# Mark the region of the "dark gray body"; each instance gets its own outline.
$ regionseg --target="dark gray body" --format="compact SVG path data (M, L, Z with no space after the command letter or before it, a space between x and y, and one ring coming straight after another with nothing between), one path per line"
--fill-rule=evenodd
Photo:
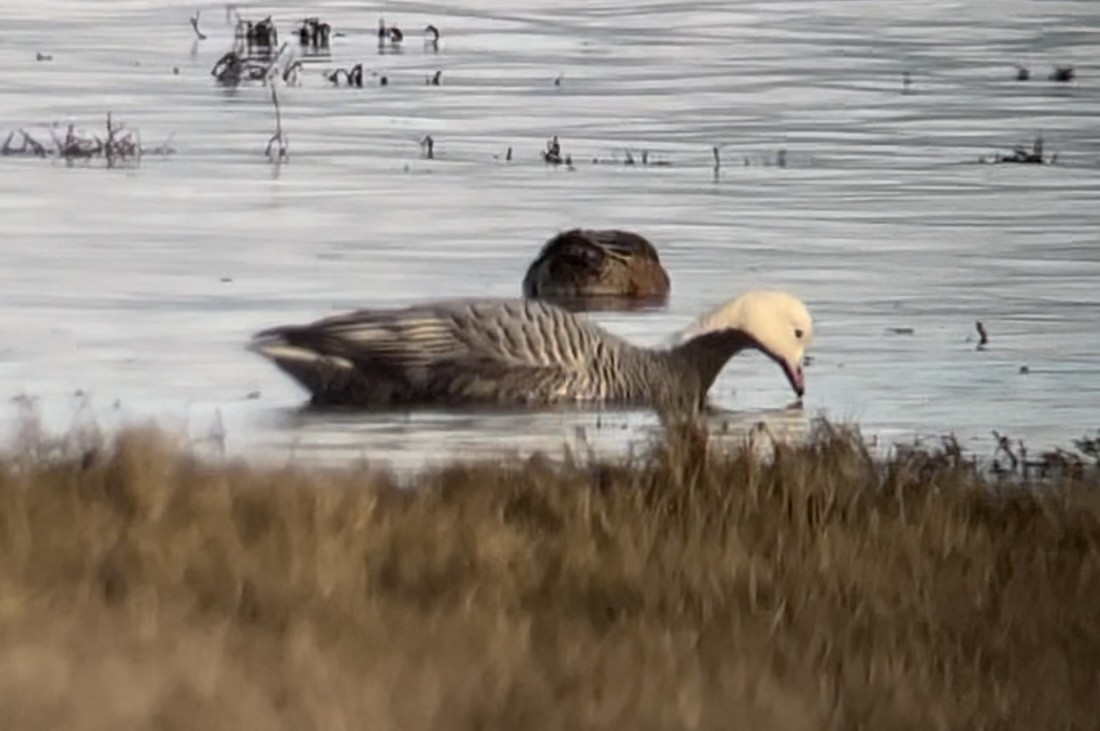
M313 394L313 404L371 408L426 405L520 407L578 405L645 405L660 408L698 408L721 368L741 348L754 345L749 337L735 330L712 333L673 349L653 349L634 346L585 318L548 303L534 300L447 300L393 310L363 310L322 319L309 325L278 327L258 333L250 347L268 358Z

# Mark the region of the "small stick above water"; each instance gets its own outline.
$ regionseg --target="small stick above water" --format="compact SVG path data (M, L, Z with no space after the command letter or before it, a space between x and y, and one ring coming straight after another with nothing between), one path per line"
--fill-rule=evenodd
M1048 75L1049 80L1063 83L1067 83L1074 80L1075 76L1075 71L1073 67L1067 66L1056 66L1049 76Z
M425 37L424 41L426 45L430 47L434 50L438 50L438 44L440 37L440 32L434 24L428 24L425 29Z
M267 156L274 161L280 161L288 157L288 142L281 126L281 111L277 93L276 84L271 84L271 92L276 118L276 132L270 139L267 146L266 151ZM278 155L273 154L273 147L276 153ZM278 145L277 149L274 145Z
M206 40L207 37L199 28L200 11L196 11L195 15L190 18L190 23L196 35L199 40Z

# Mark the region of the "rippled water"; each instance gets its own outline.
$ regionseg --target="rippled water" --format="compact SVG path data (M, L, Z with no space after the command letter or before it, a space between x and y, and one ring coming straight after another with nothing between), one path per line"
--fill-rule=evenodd
M274 126L268 90L256 85L219 89L208 72L233 39L223 6L203 7L205 41L195 42L188 20L195 6L149 0L41 1L8 7L0 43L0 131L61 121L101 129L108 110L138 129L150 147L170 137L177 154L128 169L0 157L0 223L5 259L0 275L0 396L29 395L50 423L66 426L80 407L106 425L151 417L199 435L224 429L230 447L414 462L447 454L558 445L578 435L622 445L653 421L644 414L589 415L483 416L438 413L339 418L298 414L303 392L241 345L257 329L360 306L401 304L442 295L517 295L525 267L549 235L572 225L630 227L656 242L674 284L667 311L596 314L609 328L641 342L657 342L706 307L752 286L782 287L798 293L813 309L818 331L804 412L785 411L789 390L775 366L756 353L736 358L712 393L743 424L763 418L795 433L815 414L860 421L866 432L893 439L953 431L981 448L993 427L1040 445L1060 444L1100 425L1098 197L1100 86L1095 54L1100 8L1091 0L989 3L932 1L584 2L277 3L240 8L249 19L273 13L284 38L304 14L318 14L346 35L333 40L331 62L311 63L299 87L281 89L291 162L274 169L262 154ZM982 165L977 160L1040 135L1059 159L1056 166ZM389 87L331 88L321 71L358 62L390 77ZM381 12L408 33L403 53L379 55L373 34ZM538 153L554 133L577 163L573 171L544 166ZM658 155L669 167L590 163L622 157L626 148ZM419 31L429 21L443 30L439 53L424 52ZM1079 79L1068 85L1045 80L1054 63L1075 65ZM974 320L990 330L989 350L975 351ZM418 140L433 135L437 160L422 160ZM1032 67L1032 81L1014 82L1014 61ZM714 175L711 145L722 146L723 168ZM442 87L424 86L425 76L442 69ZM787 167L773 165L779 149L787 150Z

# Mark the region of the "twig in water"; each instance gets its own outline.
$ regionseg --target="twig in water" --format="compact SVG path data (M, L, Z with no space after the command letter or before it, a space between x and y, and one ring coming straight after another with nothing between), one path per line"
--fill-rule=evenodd
M278 65L289 44L284 42L277 52L261 60L245 56L246 51L238 47L224 54L212 67L211 73L220 85L234 87L245 81L260 81L265 84L279 76ZM292 76L296 79L298 61L288 65L287 69L283 72L284 80L289 80Z
M195 15L190 18L191 25L196 35L199 40L206 40L207 36L199 30L200 11L196 11Z
M1017 145L1012 154L1008 155L995 154L989 161L993 163L1038 164L1054 164L1057 160L1057 153L1048 158L1044 157L1043 138L1039 136L1034 139L1030 152L1025 146ZM983 157L981 162L987 162Z
M113 167L119 162L136 162L147 152L155 154L169 154L174 151L166 146L147 151L142 147L138 131L117 122L112 114L108 112L106 139L97 134L81 132L71 123L64 130L64 136L59 134L60 127L55 125L47 129L53 146L35 139L25 128L11 132L0 149L0 154L7 155L32 154L39 157L45 157L55 154L60 158L69 161L102 157L106 160L108 167Z
M11 131L0 151L0 154L7 155L16 155L26 153L28 148L30 148L31 153L39 157L46 157L49 153L46 147L36 140L23 129ZM12 143L15 138L17 133L21 141L21 145L17 149Z
M211 75L214 76L219 84L225 86L237 86L241 80L242 73L245 67L243 59L234 51L229 51L220 58L211 69Z
M1048 77L1049 80L1063 83L1067 83L1071 81L1075 78L1075 71L1073 67L1067 66L1056 66Z
M439 44L440 32L434 25L430 24L425 29L424 48L425 46L425 52L439 53ZM433 37L428 37L430 35Z
M108 165L113 165L114 159L114 148L115 136L117 131L113 124L112 115L109 111L106 119L107 135L107 143L103 146Z
M988 339L987 332L984 327L982 322L978 321L976 323L976 329L979 335L979 342L977 348L979 350L984 350L988 343Z
M267 66L263 68L262 78L264 85L278 76L277 65L280 59L288 46L288 43L284 42L273 56Z
M297 85L300 81L300 72L303 67L303 62L299 59L289 64L282 74L283 82L289 85Z
M324 78L332 83L339 87L341 74L343 74L348 86L354 86L362 88L363 84L363 73L362 64L357 64L350 69L338 68L330 72L324 73Z
M243 19L238 15L238 20L235 32L236 38L245 40L249 49L255 46L268 51L278 45L278 35L276 27L270 15L263 19L254 23Z
M266 150L266 155L273 161L281 161L289 158L288 149L288 141L282 129L281 120L281 111L277 93L277 88L275 84L271 84L271 89L272 99L275 111L276 125L276 129L275 133L269 140ZM273 150L278 153L273 155Z
M544 160L547 164L560 165L564 162L561 153L561 147L557 135L554 135L552 139L548 142L543 155Z
M301 25L298 30L299 40L300 44L304 46L310 46L315 49L327 49L330 44L331 28L330 24L323 22L317 17L310 17L303 20Z

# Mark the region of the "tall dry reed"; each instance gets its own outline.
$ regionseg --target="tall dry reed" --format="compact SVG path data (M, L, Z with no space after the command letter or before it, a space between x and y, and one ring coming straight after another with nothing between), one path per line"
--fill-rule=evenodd
M806 446L782 447L765 462L746 451L715 455L696 442L662 444L634 463L558 464L545 459L455 465L421 473L407 484L363 468L272 467L202 460L157 432L136 430L101 444L53 446L34 439L0 460L0 704L7 729L275 729L730 729L1087 729L1100 724L1100 475L1084 462L1042 481L984 474L954 449L910 450L888 460L873 459L851 433L823 425Z

